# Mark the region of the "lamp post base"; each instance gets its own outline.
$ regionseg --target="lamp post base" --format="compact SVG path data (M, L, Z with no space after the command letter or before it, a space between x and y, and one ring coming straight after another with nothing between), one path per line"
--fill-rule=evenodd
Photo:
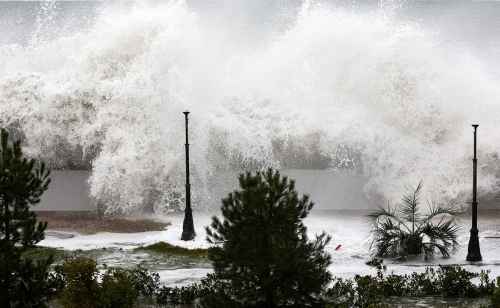
M476 229L471 229L470 232L470 239L468 245L468 253L466 258L466 262L467 261L473 262L482 261L482 257L481 255L479 241L478 234L478 230Z
M181 240L186 241L192 240L195 238L196 234L194 228L194 226L192 212L190 209L186 209L185 215L183 223L183 231L181 236Z

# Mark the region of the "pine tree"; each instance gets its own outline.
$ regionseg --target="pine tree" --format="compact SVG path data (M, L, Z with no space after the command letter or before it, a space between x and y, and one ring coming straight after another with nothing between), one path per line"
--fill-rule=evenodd
M332 278L327 268L331 262L330 257L324 250L330 239L324 232L311 241L307 238L307 230L302 221L308 214L313 206L307 195L300 197L295 189L294 181L280 176L279 172L270 169L264 172L242 174L239 178L240 190L229 194L222 202L223 221L214 216L210 227L207 227L207 240L215 245L209 250L209 258L213 263L216 277L229 284L234 307L323 307L322 290Z
M46 223L37 222L35 213L30 211L30 207L39 203L41 195L47 190L50 181L49 172L43 163L39 163L32 159L28 159L23 156L20 141L11 141L6 130L2 129L0 139L0 307L10 308L15 307L42 307L50 292L50 287L48 283L48 268L52 262L51 258L35 261L23 257L23 253L44 238L44 230L48 227Z

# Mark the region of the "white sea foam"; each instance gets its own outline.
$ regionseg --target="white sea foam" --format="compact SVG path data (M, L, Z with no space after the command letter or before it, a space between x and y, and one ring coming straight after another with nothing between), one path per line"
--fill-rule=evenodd
M470 189L472 122L480 122L480 192L495 192L498 187L498 162L500 125L500 89L498 81L488 74L474 55L441 43L439 34L424 31L418 24L402 21L391 14L394 7L362 12L306 2L285 26L277 19L260 39L242 37L229 19L213 21L204 17L203 12L192 10L183 0L103 8L88 28L68 33L63 31L52 39L35 39L30 45L0 45L0 117L2 124L19 128L26 137L26 147L32 155L39 155L66 168L68 152L83 151L83 160L92 161L91 194L108 205L109 212L129 212L149 206L153 208L178 207L183 177L183 110L191 110L192 169L199 188L220 170L267 166L288 167L323 160L328 168L354 169L368 177L366 194L380 194L390 199L399 198L404 187L423 180L430 196L444 200L463 199ZM205 190L196 189L196 199L204 198Z
M310 239L323 232L329 234L332 238L325 250L332 256L332 263L329 269L334 276L341 277L352 277L357 274L375 274L376 270L365 264L371 257L370 249L371 239L370 230L371 226L365 212L322 211L313 209L311 215L305 219ZM182 215L170 215L164 218L172 223L165 231L159 231L127 234L107 233L100 233L93 235L77 235L71 238L60 238L49 235L39 244L43 246L62 248L68 250L85 250L107 248L122 249L129 253L134 248L163 241L179 246L189 248L209 248L204 228L211 223L210 215L203 212L194 212L194 218L197 235L194 241L181 241L180 237L182 229ZM464 218L457 221L461 227L458 234L458 241L460 245L450 258L445 259L437 255L432 259L428 261L421 259L404 262L385 260L389 273L407 274L416 271L424 271L426 266L436 266L440 264L459 264L474 272L482 270L490 270L492 278L500 275L500 248L497 235L499 226L498 217L494 214L490 213L485 215L479 215L480 240L483 262L475 265L465 261L469 236L469 220ZM168 285L174 285L185 284L200 279L213 270L205 263L185 263L181 262L162 267L150 261L149 263L153 271L158 271L162 277L162 282ZM147 255L141 255L134 259L131 254L123 256L119 253L114 254L109 251L107 256L105 252L98 261L111 265L117 264L129 266L152 258Z

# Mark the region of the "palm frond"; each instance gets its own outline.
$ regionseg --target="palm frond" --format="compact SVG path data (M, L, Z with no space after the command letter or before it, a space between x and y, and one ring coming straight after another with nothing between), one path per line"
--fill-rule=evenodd
M409 232L410 232L410 228L409 228L404 220L399 217L395 209L391 208L390 203L389 205L388 203L387 208L380 207L373 211L367 215L371 220L372 218L373 223L377 226L380 220L385 219L389 219L395 222L400 226L404 228Z
M455 249L458 245L457 234L460 228L453 220L448 220L446 221L441 221L437 224L427 223L422 229L422 234L424 234L430 239L425 244L438 249L442 254L445 257L449 256L449 248Z
M400 216L405 220L412 223L412 226L420 221L419 206L420 200L420 195L423 184L421 180L415 190L404 195L401 201L402 202L399 208Z
M401 241L404 236L405 232L402 231L399 225L394 224L393 220L387 218L379 220L372 232L374 233L374 240L371 245L376 245L377 255L381 257L388 256L394 256L398 254L401 245Z
M437 218L441 218L439 223L442 223L445 217L449 220L455 220L456 216L462 212L460 210L452 206L448 206L446 207L437 205L433 203L428 203L428 214L421 218L419 229L428 224L432 222L433 219Z
M460 228L453 220L446 220L448 221L443 221L437 224L427 224L423 231L423 233L430 237L432 239L447 240L452 242L455 244L459 244L456 242L457 234Z
M443 244L438 243L434 242L426 242L421 244L424 251L425 257L425 259L427 259L431 256L435 254L434 253L436 249L441 253L443 257L448 258L450 255L449 247Z

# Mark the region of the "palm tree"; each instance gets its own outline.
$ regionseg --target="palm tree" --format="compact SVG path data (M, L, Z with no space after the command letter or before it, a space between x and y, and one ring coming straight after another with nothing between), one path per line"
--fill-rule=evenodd
M422 182L420 182L415 190L403 196L401 204L396 207L387 206L387 208L381 208L367 215L373 220L374 226L372 231L374 235L374 239L371 247L375 246L376 255L380 257L404 257L408 255L420 255L424 253L426 259L434 254L436 250L441 253L443 257L449 257L450 251L455 249L458 244L456 239L459 228L455 221L455 217L460 212L452 207L446 207L429 204L428 212L424 213L421 211L419 199L422 187Z

